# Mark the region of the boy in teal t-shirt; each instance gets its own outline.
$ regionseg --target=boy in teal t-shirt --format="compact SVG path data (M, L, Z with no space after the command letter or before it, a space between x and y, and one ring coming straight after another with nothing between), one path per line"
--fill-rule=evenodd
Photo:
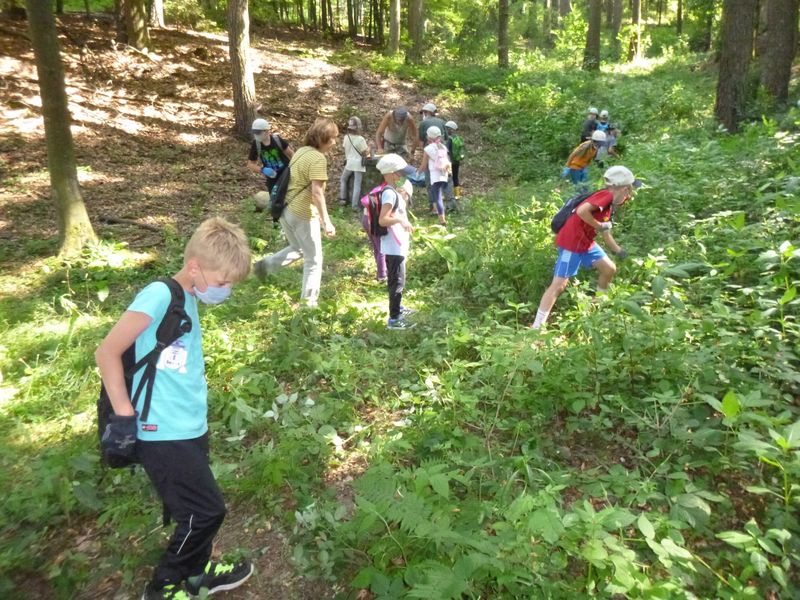
M184 291L184 309L192 324L191 329L162 351L157 364L149 413L146 420L141 419L131 402L124 378L122 355L134 343L137 361L156 346L156 332L171 302L172 295L168 285L162 282L151 283L140 292L97 349L95 357L114 412L101 440L104 451L128 457L136 456L162 499L165 511L176 523L176 528L151 580L144 589L143 600L188 599L186 592L198 595L204 588L209 593L236 588L252 574L253 566L247 561L233 565L210 562L213 540L225 516L225 504L209 465L208 452L207 393L197 301L209 304L221 304L230 294L233 286L250 272L250 253L248 241L241 229L220 218L210 218L200 225L186 246L183 267L173 278ZM133 390L138 384L140 375L133 380Z
M458 126L456 122L452 121L448 121L445 126L448 136L447 143L448 151L450 156L452 171L452 190L449 189L449 196L448 201L453 204L449 207L453 210L458 210L458 202L461 198L462 189L460 185L460 164L465 157L465 146L462 138L457 134Z

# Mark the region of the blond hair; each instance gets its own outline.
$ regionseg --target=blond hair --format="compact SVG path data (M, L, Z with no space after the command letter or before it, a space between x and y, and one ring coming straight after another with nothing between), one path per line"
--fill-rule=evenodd
M237 282L245 278L250 271L251 255L248 239L241 228L220 217L212 217L200 224L186 245L184 256L184 265L191 259L195 259L204 267L210 270L219 271L225 279Z
M318 150L327 143L338 137L339 131L337 126L331 118L321 117L316 119L314 123L305 134L304 145L313 147Z

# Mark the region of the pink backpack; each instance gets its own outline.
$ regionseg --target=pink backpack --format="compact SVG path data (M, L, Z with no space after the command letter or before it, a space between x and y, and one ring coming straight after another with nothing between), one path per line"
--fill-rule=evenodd
M446 146L440 142L436 142L436 156L434 162L434 168L442 172L448 173L451 168L451 163Z

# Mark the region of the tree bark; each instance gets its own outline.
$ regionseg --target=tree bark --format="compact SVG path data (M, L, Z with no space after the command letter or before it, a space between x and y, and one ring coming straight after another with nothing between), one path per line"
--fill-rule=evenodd
M559 17L562 18L566 17L572 10L571 0L558 0Z
M706 52L710 51L712 46L713 32L713 25L715 10L715 3L712 1L711 5L708 9L708 11L705 16L702 41L699 49Z
M424 11L423 0L409 0L408 5L408 22L409 44L406 53L405 59L407 63L414 64L420 64L422 57L423 35L423 17Z
M61 15L65 14L64 13L64 0L56 0L55 5L55 10L56 14Z
M600 70L600 32L602 24L602 0L589 0L589 16L586 43L584 54L583 66L583 70L590 71Z
M723 0L721 49L715 111L716 118L732 133L738 132L738 123L743 118L747 94L748 67L751 59L753 34L756 21L757 0Z
M768 44L767 19L767 15L768 5L773 3L768 0L757 0L757 12L755 33L754 42L754 54L757 58L763 55Z
M146 50L150 45L150 39L147 24L147 13L145 5L145 0L124 0L126 29L129 45L139 50Z
M316 0L309 0L308 9L308 18L312 29L317 29L317 19Z
M509 0L499 0L498 5L498 41L497 45L498 61L499 68L508 68L509 64L509 38L508 34L509 16Z
M389 9L389 36L388 55L395 55L399 52L400 46L400 27L401 9L400 0L390 0Z
M553 43L553 25L555 9L557 4L557 0L543 0L542 32L543 41L545 47L552 47Z
M681 37L683 30L683 0L677 0L676 19L676 34Z
M232 79L235 123L234 128L237 135L243 139L248 139L252 122L255 117L255 89L252 70L249 58L250 45L249 38L249 19L248 0L229 0L228 5L229 50L232 72Z
M164 28L165 24L164 15L164 0L152 0L149 9L149 16L148 23L150 28Z
M628 60L630 61L640 57L641 53L641 4L640 0L631 0L632 24L633 28L629 45Z
M26 0L27 16L37 69L40 92L52 196L56 206L58 216L60 255L72 255L96 239L78 184L76 162L72 135L70 128L71 120L65 88L64 74L55 22L52 12L52 4L46 0Z
M115 20L116 34L115 38L116 42L123 44L128 44L128 34L126 21L127 7L126 9L127 0L115 0Z
M788 99L789 84L793 62L797 48L798 0L768 0L767 11L767 44L761 57L761 83L767 91L771 95L780 103L786 103Z
M612 40L615 55L618 59L621 54L621 44L619 38L623 15L624 6L623 4L623 0L613 0L613 16L611 28Z

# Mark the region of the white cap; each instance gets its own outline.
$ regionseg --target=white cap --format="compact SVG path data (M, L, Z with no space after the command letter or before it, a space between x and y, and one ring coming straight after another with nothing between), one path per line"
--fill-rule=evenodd
M422 112L428 112L432 114L436 113L437 109L437 107L432 103L427 103L422 106L421 111Z
M598 113L598 109L594 107L590 107L587 112L590 114L594 114L597 115Z
M251 128L251 130L256 131L265 131L270 129L269 123L266 119L258 118L253 121Z
M606 110L603 110L599 113L599 117L602 118L608 118L609 114L610 113Z
M268 208L270 201L270 194L265 191L259 191L254 196L255 204L258 208L263 209Z
M602 142L607 140L606 135L603 131L597 130L592 133L591 140L594 141L598 141Z
M626 167L619 165L608 168L604 174L604 179L606 184L612 186L617 186L632 185L638 189L643 183L635 178L633 173Z
M445 123L445 127L453 130L457 130L459 128L458 127L455 121L450 120L452 121L448 121Z
M381 174L395 173L404 169L408 166L406 161L400 156L396 154L386 154L377 162L376 167Z
M426 134L428 139L434 139L442 136L442 133L438 126L432 126L427 129Z
M362 123L359 117L353 116L348 119L347 128L349 130L360 131L362 127Z

